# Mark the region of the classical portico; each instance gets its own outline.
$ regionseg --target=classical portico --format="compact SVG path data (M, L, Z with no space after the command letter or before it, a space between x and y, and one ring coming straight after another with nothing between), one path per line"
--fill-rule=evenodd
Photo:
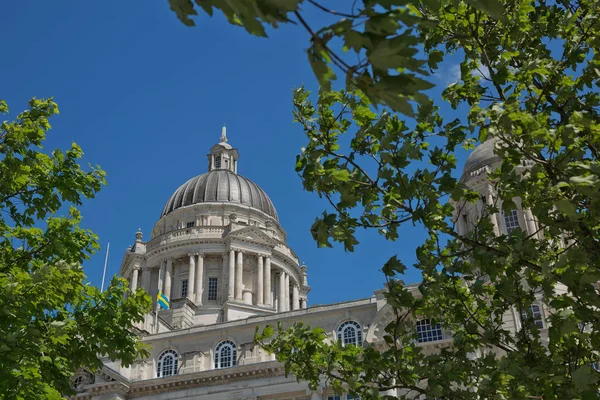
M276 210L266 193L255 183L238 174L239 152L228 143L225 127L220 142L211 147L208 157L208 172L194 177L177 189L167 202L148 242L143 242L141 230L136 233L136 240L123 259L121 274L129 278L132 290L142 287L154 298L154 313L148 317L144 329L151 333L160 330L159 323L163 321L172 327L187 327L234 320L255 315L264 315L301 309L307 307L307 295L310 289L306 279L306 266L301 267L295 253L286 245L286 234L280 224ZM159 293L167 295L171 307L165 311L156 300Z

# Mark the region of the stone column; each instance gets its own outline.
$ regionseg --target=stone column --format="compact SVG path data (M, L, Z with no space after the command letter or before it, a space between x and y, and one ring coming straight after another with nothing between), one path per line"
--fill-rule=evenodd
M173 269L172 262L173 262L172 258L168 258L165 273L165 277L164 288L165 286L164 295L165 293L168 298L170 303L172 298L171 293L171 280Z
M263 256L258 256L257 273L257 277L256 300L256 305L263 305L264 295L264 264L263 260L264 260Z
M234 296L235 274L235 252L234 250L230 250L229 255L229 260L228 283L228 291L227 298L231 300Z
M271 299L271 261L270 256L266 256L264 267L264 304L268 306L272 306Z
M307 300L306 298L302 298L300 304L301 309L306 309L307 307Z
M165 266L165 262L161 260L158 269L158 279L157 290L155 308L156 311L160 310L160 307L158 303L158 293L164 291L164 284Z
M235 279L235 300L242 300L243 292L243 253L240 251L238 251L237 256L237 262L235 274L236 274Z
M195 300L195 285L196 259L196 255L194 254L189 254L189 261L188 284L188 294L187 296L190 301L194 302Z
M532 213L530 209L525 209L524 216L525 221L528 235L533 235L535 234L537 230L535 221Z
M497 236L501 233L499 224L497 218L497 213L490 215L492 225L493 225L494 232ZM494 204L493 198L492 194L488 193L486 197L487 199L487 205L489 206L493 206Z
M164 260L160 262L159 274L158 285L158 291L163 292L164 292L164 283L165 271L166 263Z
M466 235L466 227L465 227L463 214L459 213L457 216L456 225L455 223L457 233L460 235Z
M136 293L135 292L137 288L137 284L139 271L139 268L134 268L132 272L132 274L130 284L130 288L132 293Z
M279 281L278 302L278 311L281 312L285 311L285 305L284 301L285 295L285 272L281 271L280 275L279 276Z
M289 311L290 309L290 302L289 283L289 276L286 272L285 277L285 281L284 285L285 285L284 289L285 289L284 293L285 301L285 311Z
M311 400L319 400L323 399L323 397L319 392L315 391L311 393Z
M297 310L300 309L299 298L299 289L297 285L294 285L293 287L292 298L292 308L293 310Z
M148 293L150 293L151 269L145 267L145 268L142 269L142 281L141 283L144 290Z
M228 270L227 253L228 252L223 252L222 255L222 277L218 286L218 290L222 293L218 293L217 296L219 300L226 298L227 294L225 291L225 279L227 275Z
M277 294L277 286L278 288L277 280L277 276L276 274L272 272L271 278L271 282L276 282L272 284L271 293L271 305L274 310L278 310L277 309L278 302L276 292Z
M195 303L201 305L202 303L203 287L204 265L204 254L198 254L198 259L195 276L196 280L196 288Z

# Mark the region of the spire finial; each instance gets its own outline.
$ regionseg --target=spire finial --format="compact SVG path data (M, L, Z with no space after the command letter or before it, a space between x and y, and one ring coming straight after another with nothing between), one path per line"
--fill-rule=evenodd
M225 123L222 128L221 138L220 139L222 143L227 142L226 132L226 128Z

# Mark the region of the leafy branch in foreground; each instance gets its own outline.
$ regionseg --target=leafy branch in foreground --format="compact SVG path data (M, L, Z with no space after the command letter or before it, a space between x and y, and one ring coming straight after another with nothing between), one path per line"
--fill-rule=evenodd
M18 115L15 121L4 121L0 128L0 399L19 399L59 398L72 392L71 377L77 369L83 366L94 370L102 366L99 355L122 360L124 364L131 364L139 354L146 354L132 330L134 323L142 320L150 305L150 299L142 292L130 294L126 280L114 278L105 293L87 283L81 263L98 249L97 237L91 232L80 227L81 215L77 209L87 197L92 199L105 182L104 172L96 166L85 172L78 163L84 152L74 143L68 151L55 150L49 154L40 150L50 127L49 118L58 113L58 106L50 99L32 99L27 110ZM8 113L7 104L0 100L0 113ZM68 205L66 217L58 215Z
M388 280L387 302L393 316L380 340L366 349L350 350L324 341L323 333L300 326L278 332L271 342L259 334L258 338L299 379L308 380L314 387L323 376L330 384L371 400L391 386L408 399L418 394L455 399L497 398L524 399L598 398L600 376L589 364L600 360L600 294L597 287L600 279L600 125L600 19L600 4L594 0L417 0L353 2L339 13L316 1L242 1L236 2L196 1L207 14L218 8L234 24L243 26L251 33L265 36L264 27L293 22L309 32L311 40L307 55L322 88L314 106L307 91L300 89L294 93L295 120L302 125L309 141L296 163L305 188L328 200L330 208L313 224L312 234L320 246L330 246L334 240L350 251L357 245L356 232L360 229L372 230L395 242L404 223L417 224L427 233L427 239L417 250L416 266L424 281L416 288L399 284L406 266L394 255L383 268ZM460 64L460 79L443 90L442 100L456 111L449 119L440 109L440 99L427 99L428 74L449 75L438 67L443 60ZM454 339L434 352L426 352L414 339L414 322L423 317L440 323ZM457 172L457 155L476 144L487 163ZM315 29L300 6L315 7L337 21ZM170 0L171 6L185 23L196 11L191 0ZM514 211L523 216L518 229L509 233L500 217ZM547 308L548 322L540 329L530 311L535 304ZM346 90L330 92L334 70L346 74ZM511 315L517 326L506 326L504 316ZM340 47L348 51L345 55L336 51Z
M410 8L397 6L408 2L368 1L340 4L341 9L335 10L315 0L265 1L244 0L232 2L212 0L169 0L170 7L181 21L188 26L194 26L195 22L191 17L198 14L196 6L212 17L215 10L220 10L230 23L243 27L251 34L262 37L267 37L266 27L277 28L282 24L293 24L308 33L309 45L307 52L308 60L319 82L323 87L330 88L331 82L337 80L336 72L343 75L346 84L358 87L375 103L385 104L395 110L413 116L411 101L422 102L428 98L422 93L434 86L428 81L430 74L428 67L436 65L441 59L439 52L427 58L419 58L418 25L423 24L435 25L435 21L430 21L415 15ZM316 28L308 16L308 9L317 10L328 20L332 17L340 19L330 25ZM491 10L498 12L502 10L497 0L472 1L480 8L493 3Z

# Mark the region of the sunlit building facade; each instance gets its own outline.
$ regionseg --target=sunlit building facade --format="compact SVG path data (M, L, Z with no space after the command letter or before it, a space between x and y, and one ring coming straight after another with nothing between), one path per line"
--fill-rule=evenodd
M131 399L167 399L348 400L359 398L348 393L334 394L324 383L313 392L305 382L299 382L292 376L286 377L282 365L253 343L255 328L280 323L287 327L298 321L325 329L332 340L338 340L344 345L382 345L385 326L395 317L391 307L386 305L383 290L376 290L370 298L334 304L309 306L308 267L300 264L295 252L289 247L275 207L268 196L257 184L240 174L243 170L238 150L230 145L224 128L220 141L210 149L207 159L207 172L194 177L179 187L167 201L147 241L137 231L134 244L124 255L119 273L129 280L132 290L144 289L153 297L153 310L137 328L141 340L152 348L150 356L127 368L106 359L104 369L93 373L82 368L75 376L76 399L112 400ZM498 160L486 142L469 157L463 178L466 183L478 185ZM415 325L418 341L431 351L452 342L451 335L428 319L417 319ZM514 215L498 216L497 230L506 232L518 228L529 230L536 221L526 211L516 210ZM460 229L466 229L478 210L474 209L457 216ZM533 311L541 329L545 327L545 308L541 304ZM506 324L519 330L520 317L514 313L505 315ZM161 293L166 296L170 307L164 309L156 299ZM407 287L419 296L417 284ZM489 187L481 184L485 196ZM401 394L390 391L388 395Z

